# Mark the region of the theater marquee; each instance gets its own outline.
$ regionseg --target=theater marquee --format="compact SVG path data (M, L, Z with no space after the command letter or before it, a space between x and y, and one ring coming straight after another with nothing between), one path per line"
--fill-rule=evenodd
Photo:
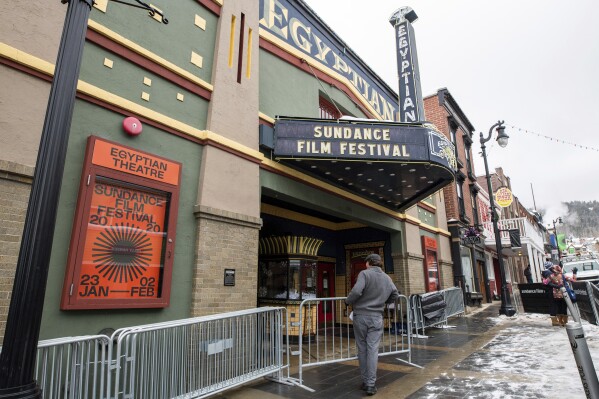
M454 146L447 138L428 123L413 124L393 122L383 122L360 119L343 119L337 120L283 117L277 117L274 128L274 158L282 163L369 200L396 211L403 211L453 181L457 165Z
M290 119L278 119L275 125L275 142L274 155L278 158L310 158L356 160L400 161L405 162L434 162L440 164L455 171L456 165L454 146L443 135L423 125L415 125L395 123L360 122L350 122L331 120Z
M168 305L169 299L181 165L179 163L92 136L89 139L72 237L61 307L63 309L85 309L163 307Z

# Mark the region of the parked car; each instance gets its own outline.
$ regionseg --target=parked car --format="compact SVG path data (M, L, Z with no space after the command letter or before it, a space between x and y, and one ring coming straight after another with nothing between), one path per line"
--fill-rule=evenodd
M593 255L586 255L584 256L569 256L562 258L563 271L567 277L571 277L572 275L573 268L577 267L577 276L576 274L577 281L589 281L595 284L599 284L599 260Z

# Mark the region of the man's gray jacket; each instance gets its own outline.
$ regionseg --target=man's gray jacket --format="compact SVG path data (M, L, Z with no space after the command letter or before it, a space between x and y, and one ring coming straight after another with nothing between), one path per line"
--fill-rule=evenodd
M381 315L386 303L392 303L397 298L399 294L397 289L389 276L383 272L381 268L376 266L372 266L360 272L354 286L348 295L346 303L353 306L353 311L355 315Z

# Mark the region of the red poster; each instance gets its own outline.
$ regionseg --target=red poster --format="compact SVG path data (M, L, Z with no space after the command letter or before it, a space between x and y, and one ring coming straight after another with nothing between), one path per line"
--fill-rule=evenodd
M105 179L98 178L93 184L89 216L85 233L85 241L76 295L78 299L123 299L156 298L160 297L163 262L163 251L166 234L165 229L165 219L168 202L167 196L163 193L138 188Z

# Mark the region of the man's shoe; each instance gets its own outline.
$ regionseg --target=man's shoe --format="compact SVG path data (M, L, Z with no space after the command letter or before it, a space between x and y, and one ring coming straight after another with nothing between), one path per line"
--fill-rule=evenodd
M365 391L368 396L372 396L376 394L377 393L377 389L376 386L367 386Z

